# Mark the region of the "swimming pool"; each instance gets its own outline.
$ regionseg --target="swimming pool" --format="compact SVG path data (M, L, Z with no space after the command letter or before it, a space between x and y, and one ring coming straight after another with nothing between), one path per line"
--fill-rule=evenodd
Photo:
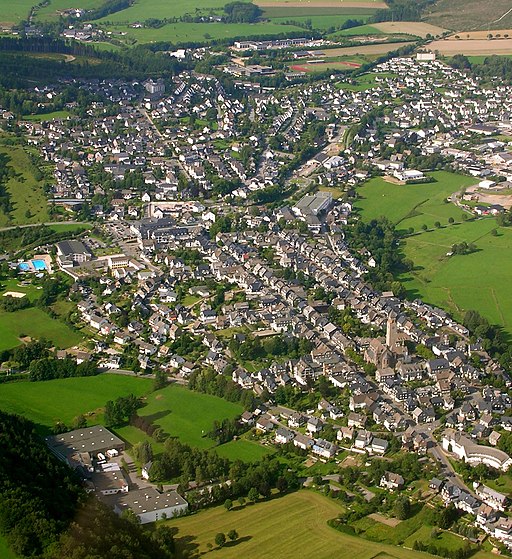
M24 262L22 264L21 262L18 266L21 271L28 271L30 269L30 265L28 263Z
M35 270L38 271L46 270L46 262L43 260L32 260L31 262Z

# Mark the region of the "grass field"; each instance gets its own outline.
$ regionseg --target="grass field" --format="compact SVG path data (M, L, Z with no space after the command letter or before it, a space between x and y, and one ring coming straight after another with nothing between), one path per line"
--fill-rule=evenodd
M501 227L497 236L492 236L491 231L497 227L495 218L484 218L465 222L461 220L463 212L453 204L444 202L446 197L463 187L473 184L476 179L444 172L436 172L431 175L436 178L437 182L423 185L393 185L380 178L373 179L358 190L363 199L356 202L364 220L369 220L384 214L404 232L411 226L416 233L403 242L404 255L415 263L415 269L401 278L411 298L417 297L448 310L460 319L464 310L477 310L494 323L502 325L512 333L512 303L507 286L512 268L508 256L512 248L512 231ZM463 241L476 244L478 251L470 255L447 257L452 245ZM433 226L437 220L443 226L438 229ZM430 229L424 233L421 228L424 223ZM452 216L456 223L449 225L448 221Z
M9 349L18 346L21 342L19 338L22 336L29 336L37 339L43 337L49 340L57 347L62 348L66 348L77 344L83 338L80 334L72 330L63 322L57 319L52 318L42 310L36 307L32 307L11 313L0 310L0 350Z
M473 178L442 171L428 173L434 178L436 182L425 184L398 185L390 183L379 177L369 181L357 191L362 198L356 202L356 207L361 210L361 215L366 221L384 215L401 229L412 227L418 232L424 223L431 229L437 220L446 225L450 216L459 222L463 212L453 204L444 202L447 197L465 187L473 185L477 181Z
M457 54L463 54L469 56L502 55L512 55L512 39L491 40L484 39L476 40L471 39L451 40L441 40L435 41L429 44L429 49L436 51L443 55L450 56Z
M3 535L0 535L0 557L3 559L17 559L17 556L12 552L8 546L6 541Z
M442 35L446 30L437 26L422 22L410 22L403 21L399 22L385 22L374 24L374 27L384 33L397 33L415 35L424 38L429 34L435 37L435 36Z
M247 506L240 510L226 511L225 507L218 507L184 518L169 521L169 525L177 530L175 541L179 550L187 550L192 554L197 555L208 552L208 544L213 544L215 557L222 559L237 559L244 556L253 559L268 559L269 557L283 559L410 559L431 558L431 555L373 542L340 533L327 525L327 521L340 515L344 510L333 501L314 492L304 490L258 504ZM236 529L240 537L238 541L217 550L214 542L216 534L220 532L226 533L232 529Z
M146 394L151 388L151 380L119 375L104 374L93 377L74 378L37 382L23 382L2 384L0 392L0 409L7 412L14 413L24 416L36 423L44 434L59 420L69 425L74 417L80 414L85 414L97 412L110 400L133 393L138 396ZM101 413L90 420L90 424L101 422Z
M265 456L274 452L271 448L263 446L255 442L243 439L237 439L239 440L229 442L215 448L215 451L222 457L232 460L241 460L245 462L256 462L260 460Z
M123 39L128 38L142 44L163 41L169 41L176 44L191 41L206 42L217 39L227 39L237 37L247 37L265 35L278 35L290 31L302 31L301 28L291 25L284 26L272 23L260 23L250 24L246 23L234 24L210 23L184 23L180 22L169 24L157 29L147 28L135 29L125 25L105 26L106 31L115 31L127 34L118 38Z
M358 19L365 22L370 16L368 15L363 15L351 14L345 15L335 14L303 16L293 16L288 14L288 15L280 17L275 17L271 18L271 22L278 24L284 24L289 21L305 23L307 20L311 21L312 27L315 29L325 30L334 27L339 27L345 23L348 19Z
M10 196L10 200L13 208L9 215L0 214L0 227L15 224L23 224L44 222L48 220L47 201L43 188L43 182L37 180L34 174L36 170L32 164L26 152L20 147L15 147L0 145L0 153L6 154L9 158L8 166L14 169L16 176L8 181L6 186Z
M40 122L47 121L57 119L64 119L71 115L68 111L62 110L44 114L30 115L25 116L23 120L36 121Z
M347 8L340 4L334 7L323 7L313 4L296 7L282 6L281 7L268 5L263 8L263 16L266 18L281 18L299 20L299 18L312 18L315 16L336 16L343 17L345 22L348 19L365 21L375 13L376 9L366 8Z
M27 20L31 7L35 4L34 0L16 0L16 2L10 2L3 0L0 3L0 24L2 25L11 26L16 24L23 20Z
M76 8L81 8L87 10L98 8L104 4L104 0L82 0L78 3L72 0L51 0L48 5L41 8L36 12L36 19L39 20L50 21L59 18L59 12L69 9Z
M215 444L213 440L203 437L203 434L211 430L214 420L221 420L227 418L233 418L242 413L243 409L240 405L226 401L217 397L191 391L183 387L177 386L169 386L159 391L151 393L148 397L146 406L139 410L139 415L149 417L167 433L172 436L176 436L185 443L201 448L210 448Z

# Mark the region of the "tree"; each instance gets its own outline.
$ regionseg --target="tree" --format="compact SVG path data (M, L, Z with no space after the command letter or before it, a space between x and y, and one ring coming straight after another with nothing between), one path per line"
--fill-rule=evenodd
M84 415L77 415L73 420L72 425L72 429L78 429L85 428L87 425L87 421Z
M232 509L233 505L233 503L231 499L226 499L224 503L224 506L228 511Z
M227 533L228 538L232 541L233 541L237 540L239 536L236 530L234 528Z
M242 508L244 506L246 502L246 498L244 496L240 496L238 499L238 502Z
M167 385L168 381L167 374L162 371L158 370L155 373L155 378L153 384L153 390L155 391L159 390L163 388Z
M223 547L226 542L226 537L224 533L217 533L215 537L215 544L219 547Z
M427 231L428 227L426 224L423 224L421 228L423 231Z
M151 444L147 441L141 441L136 443L133 448L133 452L135 456L142 464L145 464L153 459L153 450Z
M259 494L258 490L254 487L252 487L249 491L248 495L248 499L254 502L256 502L259 498Z
M408 498L404 496L399 496L395 502L394 511L394 516L400 520L404 520L408 518L411 512L411 506L410 502Z
M434 224L434 225L436 228L440 228L441 227L441 223L438 221L437 220Z
M453 217L450 217L448 220L449 223L452 224L453 224L455 220L454 219Z

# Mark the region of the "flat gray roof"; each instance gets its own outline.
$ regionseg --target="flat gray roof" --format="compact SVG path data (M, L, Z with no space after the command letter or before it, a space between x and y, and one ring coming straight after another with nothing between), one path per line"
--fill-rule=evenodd
M94 454L100 452L104 452L110 449L122 447L124 448L125 444L123 440L116 436L103 426L97 425L98 426L89 427L72 431L54 436L46 437L46 444L55 452L66 458L77 452L86 452Z
M136 514L141 514L150 511L155 511L164 509L168 507L187 505L187 501L176 492L172 491L162 494L152 487L133 491L118 496L115 503L119 509L130 508Z

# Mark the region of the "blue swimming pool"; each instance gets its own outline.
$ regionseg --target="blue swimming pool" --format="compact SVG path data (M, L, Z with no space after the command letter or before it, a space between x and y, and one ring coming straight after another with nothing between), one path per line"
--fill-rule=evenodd
M46 264L44 260L31 260L32 264L35 270L38 271L46 270Z
M25 263L20 263L18 266L21 271L28 271L30 269L30 265L28 263L24 262Z

